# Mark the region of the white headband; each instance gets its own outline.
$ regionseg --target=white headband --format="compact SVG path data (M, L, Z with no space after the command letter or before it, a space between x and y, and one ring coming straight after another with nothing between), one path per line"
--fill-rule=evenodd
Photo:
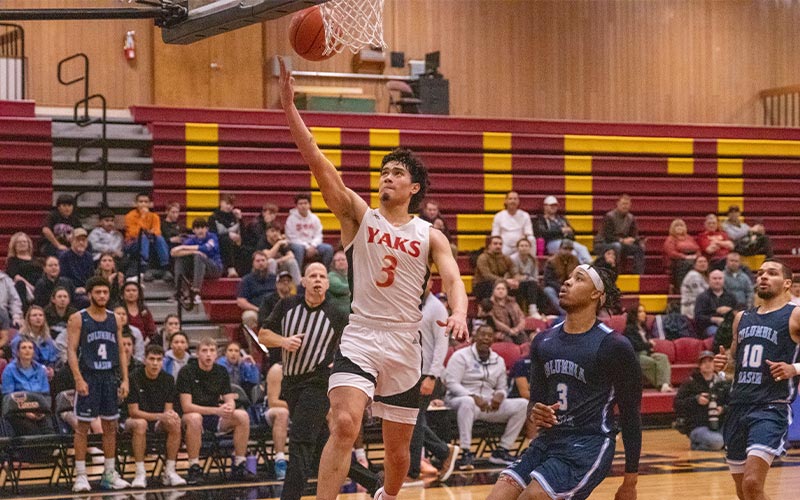
M591 266L587 264L582 264L576 267L583 270L588 274L596 289L601 292L605 293L605 288L601 278L598 272Z

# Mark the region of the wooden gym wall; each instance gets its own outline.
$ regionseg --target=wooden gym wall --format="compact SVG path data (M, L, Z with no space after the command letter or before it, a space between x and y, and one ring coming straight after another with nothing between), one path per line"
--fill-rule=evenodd
M441 50L441 70L451 83L451 114L463 115L630 121L757 124L762 120L756 92L765 88L800 83L800 37L795 36L800 20L800 5L773 0L386 0L385 36L390 47L418 60L431 50ZM166 46L160 42L160 32L145 22L90 22L80 37L66 33L74 23L26 23L32 72L31 96L43 104L71 104L71 100L55 81L55 62L64 56L83 49L93 58L93 90L106 93L112 106L146 103L201 106L274 107L277 103L276 80L269 75L268 61L273 54L292 54L287 39L288 17L188 46ZM367 94L378 97L378 111L386 111L386 95L382 82L302 78L299 85L362 86ZM320 63L312 63L293 57L295 70L350 72L350 53ZM123 35L129 29L137 30L137 62L132 66L122 59ZM407 70L387 69L387 73L406 74ZM4 5L26 3L15 0Z

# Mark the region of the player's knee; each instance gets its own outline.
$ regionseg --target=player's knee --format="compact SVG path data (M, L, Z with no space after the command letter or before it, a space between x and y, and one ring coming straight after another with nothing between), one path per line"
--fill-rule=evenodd
M128 420L125 425L127 429L129 429L132 434L137 435L141 435L145 434L147 429L147 425L146 421L137 418L133 418Z
M745 473L742 479L742 490L745 498L759 498L763 493L763 480L754 474L749 474Z
M359 430L357 420L349 413L345 411L339 412L335 412L331 410L327 415L330 432L333 438L353 441L357 438Z
M401 464L405 462L410 461L410 450L408 446L404 447L395 447L392 449L386 449L384 453L384 457L385 461L395 464Z

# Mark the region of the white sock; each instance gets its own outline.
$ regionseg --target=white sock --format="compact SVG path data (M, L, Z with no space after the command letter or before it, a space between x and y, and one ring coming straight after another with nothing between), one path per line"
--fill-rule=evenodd
M136 462L135 465L136 474L137 476L141 475L145 475L145 466L144 462Z
M238 466L246 461L246 457L242 456L235 456L234 459L234 465L237 466Z
M86 470L86 461L84 460L82 461L75 461L75 469L76 475L81 476L85 476L87 475Z
M277 452L275 455L275 459L276 461L281 460L285 460L285 456L284 452Z
M166 460L165 468L166 472L175 472L176 464L176 460Z
M193 465L199 465L199 458L197 458L191 459L191 457L188 461L190 467Z
M355 454L356 460L366 459L366 455L365 450L364 448L359 448L355 449Z
M104 472L109 474L114 472L115 468L115 458L105 458L104 465Z

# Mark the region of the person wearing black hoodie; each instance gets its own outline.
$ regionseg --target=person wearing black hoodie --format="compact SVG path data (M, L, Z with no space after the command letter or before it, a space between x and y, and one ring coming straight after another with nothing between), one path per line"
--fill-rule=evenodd
M698 366L693 372L688 380L681 385L674 401L674 409L680 422L679 430L689 436L692 450L717 451L723 449L724 445L720 417L724 416L724 409L727 402L730 384L715 373L713 361L714 353L710 351L704 351L699 355ZM710 421L710 414L716 414L717 422ZM714 413L714 403L718 410Z

